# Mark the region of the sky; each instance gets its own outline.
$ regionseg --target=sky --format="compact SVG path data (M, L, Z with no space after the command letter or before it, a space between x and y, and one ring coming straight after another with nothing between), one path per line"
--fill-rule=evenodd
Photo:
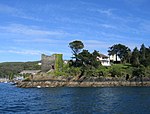
M112 45L120 43L127 46L132 49L135 47L139 48L141 44L145 43L145 46L150 46L150 6L150 0L0 0L0 62L23 61L35 61L41 59L41 54L45 54L50 55L54 53L62 53L64 59L70 59L72 55L71 49L69 47L69 43L75 40L79 40L83 42L85 47L83 47L91 52L95 50L107 55L107 51Z

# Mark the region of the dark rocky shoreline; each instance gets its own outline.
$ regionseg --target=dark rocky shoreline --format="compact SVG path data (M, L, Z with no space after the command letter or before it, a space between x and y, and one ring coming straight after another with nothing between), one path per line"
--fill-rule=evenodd
M83 77L79 79L75 78L67 77L68 78L64 77L56 77L54 78L53 76L53 78L45 80L41 80L37 79L38 80L24 81L20 81L16 83L17 87L27 88L34 87L105 87L122 86L150 86L150 79L148 78L143 78L142 80L140 79L132 79L128 80L115 78L102 78L90 77L86 78L88 77Z
M149 81L147 82L142 82L144 83L138 82L64 82L52 81L54 82L48 81L44 81L46 82L40 81L42 82L19 82L17 85L17 87L27 88L34 87L106 87L121 86L150 86L150 82Z

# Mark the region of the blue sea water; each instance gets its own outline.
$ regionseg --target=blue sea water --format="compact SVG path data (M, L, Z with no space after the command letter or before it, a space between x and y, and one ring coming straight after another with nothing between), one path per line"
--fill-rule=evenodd
M115 87L93 88L69 88L65 87L53 88L27 88L29 89L22 88L18 88L9 84L1 83L0 84L0 114L52 114L86 114L149 114L150 112L150 87Z

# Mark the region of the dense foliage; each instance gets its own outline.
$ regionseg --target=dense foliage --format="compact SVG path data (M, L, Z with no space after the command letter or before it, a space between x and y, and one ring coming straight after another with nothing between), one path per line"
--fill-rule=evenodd
M145 76L150 77L150 71L149 73L150 65L150 47L145 47L143 43L139 51L137 47L135 47L132 52L131 49L124 45L120 44L116 44L112 46L108 49L109 55L114 55L114 54L120 58L121 60L122 61L118 64L111 63L113 64L109 67L105 67L100 64L100 61L97 60L98 55L99 57L99 52L95 50L93 53L91 53L87 50L82 50L82 52L78 51L78 53L76 53L76 60L70 60L68 68L68 73L70 69L74 73L79 76L85 75L83 76L103 76L108 77L106 76L117 77L126 77L127 79L130 77L143 77ZM74 45L78 47L78 43L74 42L75 43ZM74 70L74 72L73 69L77 69L79 70ZM82 44L84 44L80 42L82 41L79 42ZM72 50L72 47L71 48ZM117 60L117 57L116 58Z
M132 65L137 67L141 65L145 66L146 67L150 66L150 47L148 47L148 48L143 45L145 44L142 44L140 49L139 51L137 47L134 48L132 53L131 62Z
M55 54L56 58L55 63L55 70L60 71L62 70L63 64L62 56L64 55L60 54Z
M116 63L118 61L117 58L118 55L119 57L120 58L122 62L129 62L129 59L128 59L130 56L131 50L127 47L124 45L120 44L116 44L112 46L111 46L108 51L109 55L116 55Z

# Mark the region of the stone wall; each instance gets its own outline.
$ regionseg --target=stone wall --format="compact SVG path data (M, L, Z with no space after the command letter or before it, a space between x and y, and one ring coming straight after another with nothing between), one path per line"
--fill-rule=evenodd
M54 70L59 71L62 69L63 63L63 57L62 59L63 55L61 54L54 54L50 56L48 56L44 54L42 54L41 57L41 64L42 62L41 67L42 72L46 72L50 70Z
M55 63L55 55L50 56L44 55L46 54L42 54L41 57L41 64L42 62L41 67L42 72L46 72L52 69L54 69Z

